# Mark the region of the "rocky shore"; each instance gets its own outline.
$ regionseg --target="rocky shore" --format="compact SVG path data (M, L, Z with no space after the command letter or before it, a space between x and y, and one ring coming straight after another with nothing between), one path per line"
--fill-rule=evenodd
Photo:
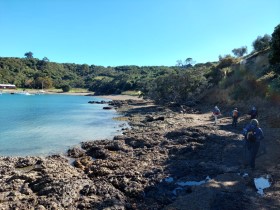
M68 151L68 157L56 155L44 158L36 157L0 157L0 209L114 209L118 210L127 209L166 209L171 210L182 209L279 209L279 174L280 164L275 162L270 168L259 167L261 163L257 163L257 171L250 171L242 167L243 144L241 135L239 130L230 126L230 119L223 118L218 126L214 126L211 120L210 113L199 107L160 107L152 105L140 100L130 101L114 101L109 104L123 113L132 128L123 130L123 135L115 136L114 140L102 140L86 142L82 142L80 147L73 148ZM254 185L254 178L267 175L273 184L262 197L258 194Z

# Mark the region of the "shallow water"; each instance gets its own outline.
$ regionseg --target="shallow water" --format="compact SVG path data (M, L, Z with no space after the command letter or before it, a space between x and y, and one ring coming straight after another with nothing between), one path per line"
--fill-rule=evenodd
M264 195L264 191L263 190L270 187L271 185L270 181L269 180L269 176L267 176L267 178L262 177L256 178L254 178L254 182L255 186L258 191L257 191L260 195Z
M2 94L0 97L0 156L8 156L46 155L58 153L64 153L68 148L78 144L83 141L108 138L109 139L118 133L119 127L122 122L111 119L119 115L114 110L102 110L105 105L99 104L88 104L88 101L102 100L94 97L63 95L32 95Z

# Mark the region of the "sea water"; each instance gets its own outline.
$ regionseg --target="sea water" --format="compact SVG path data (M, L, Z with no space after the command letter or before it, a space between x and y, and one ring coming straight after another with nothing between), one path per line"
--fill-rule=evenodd
M101 139L110 139L115 135L119 133L120 125L124 123L112 119L118 115L115 110L104 110L102 104L89 104L88 101L99 101L100 99L94 97L82 96L46 94L42 95L29 95L7 94L0 94L0 156L20 156L37 155L44 156L54 154L62 153L66 152L69 148L79 144L80 142L85 141Z

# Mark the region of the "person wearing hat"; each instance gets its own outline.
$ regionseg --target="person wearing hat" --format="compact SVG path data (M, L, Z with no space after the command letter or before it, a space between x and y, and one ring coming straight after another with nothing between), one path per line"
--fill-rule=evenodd
M239 113L236 107L232 112L232 126L236 127L237 126L238 116L239 118Z
M250 111L249 110L248 116L249 114L251 119L255 119L258 118L258 111L254 105Z
M252 119L248 125L243 129L243 134L245 137L245 149L246 151L246 148L249 153L249 164L251 168L251 169L255 169L255 162L256 156L258 152L260 145L261 140L265 137L264 136L262 129L259 127L259 123L257 119Z

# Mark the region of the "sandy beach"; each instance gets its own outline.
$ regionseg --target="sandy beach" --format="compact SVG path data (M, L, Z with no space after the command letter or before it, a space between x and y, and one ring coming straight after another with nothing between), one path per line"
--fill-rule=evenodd
M142 97L127 95L101 95L99 96L95 96L97 97L106 99L117 100L117 101L122 100L143 100L143 98Z
M48 91L44 91L44 94L46 94L71 95L88 96L92 96L100 98L115 100L119 101L120 100L143 100L143 98L142 97L127 95L120 95L122 94L114 95L99 95L95 96L94 93L95 92L62 92ZM4 93L12 93L21 92L22 90L8 89L1 90L3 94ZM38 90L27 90L29 91L24 91L32 94L36 94L40 91Z

